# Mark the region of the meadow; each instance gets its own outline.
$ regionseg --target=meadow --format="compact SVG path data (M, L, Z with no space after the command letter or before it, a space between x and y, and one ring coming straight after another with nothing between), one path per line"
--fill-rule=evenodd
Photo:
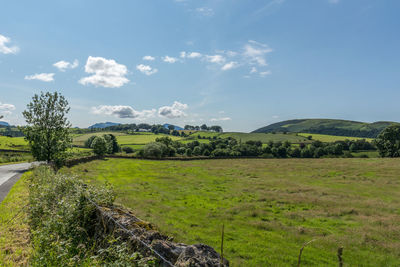
M0 149L15 150L28 150L29 148L27 143L24 139L24 137L14 137L0 136Z
M83 164L60 170L65 173L81 175L88 183L101 184L107 181L113 185L117 194L117 202L131 209L141 218L153 223L163 232L184 243L204 243L212 246L219 251L222 224L225 225L224 253L233 266L296 266L299 250L305 242L312 241L303 251L302 266L337 266L337 248L344 247L343 258L346 266L400 266L400 179L400 161L396 159L338 159L249 159L182 161L162 161L119 159L107 159Z
M310 136L312 137L312 140L318 140L322 142L332 142L348 140L360 140L364 139L369 142L371 142L375 139L371 138L352 137L348 136L338 136L330 135L318 134L302 133L298 133L299 136L307 137Z

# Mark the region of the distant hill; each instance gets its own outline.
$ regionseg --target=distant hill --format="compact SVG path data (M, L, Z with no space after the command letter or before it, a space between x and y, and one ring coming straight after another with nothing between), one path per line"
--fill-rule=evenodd
M2 121L0 121L0 126L10 126L9 123Z
M171 126L174 126L174 130L184 130L184 128L177 126L173 125ZM170 124L164 124L163 127L167 129L168 129L168 128Z
M97 123L93 125L88 127L89 128L104 128L112 126L120 125L120 123L106 122L104 123Z
M357 137L374 138L384 129L390 125L397 123L395 122L381 121L379 122L369 123L354 121L330 119L296 119L294 120L289 120L276 123L258 129L252 132L255 133L287 132L305 133L324 134L340 136L348 136Z

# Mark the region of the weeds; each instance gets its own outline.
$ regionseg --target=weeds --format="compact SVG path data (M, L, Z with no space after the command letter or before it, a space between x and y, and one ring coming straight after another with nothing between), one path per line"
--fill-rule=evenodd
M114 202L114 195L110 186L100 187L87 186L79 180L74 177L62 175L56 175L49 167L41 167L36 169L30 179L29 190L29 222L31 229L31 237L34 250L31 261L31 266L91 266L96 265L111 266L151 266L155 263L150 259L143 259L139 253L131 251L128 245L110 236L100 240L95 233L96 221L95 206L88 201L88 197L100 205L109 206Z

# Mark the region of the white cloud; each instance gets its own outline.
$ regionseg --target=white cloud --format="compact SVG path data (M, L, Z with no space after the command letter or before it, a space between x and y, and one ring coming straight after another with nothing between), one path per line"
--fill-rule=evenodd
M203 55L201 53L197 52L192 52L188 54L187 57L190 58L199 58Z
M154 69L150 66L148 65L140 64L136 66L136 69L145 74L149 76L150 75L154 74L158 72L158 71L159 70L154 68Z
M1 103L0 101L0 113L9 115L13 112L10 112L16 109L14 105L13 104Z
M54 73L39 73L41 74L28 75L23 78L26 80L38 80L46 82L49 82L54 81Z
M251 64L257 64L260 66L265 66L267 65L265 57L268 53L272 52L273 50L266 45L252 40L251 40L244 46L244 50L243 55L249 60Z
M235 68L239 66L238 62L232 61L228 63L224 65L224 66L220 69L224 71L229 70Z
M189 52L191 53L183 51L180 53L180 57L183 58L190 58L192 59L197 58L201 58L202 56L202 54L198 52Z
M260 72L260 76L263 77L267 76L268 75L272 74L272 72L270 71L263 71L265 72Z
M211 118L210 120L211 122L222 121L228 121L232 119L229 117L222 117L220 118Z
M225 62L225 58L221 55L206 55L206 60L209 62L214 63L221 64Z
M163 61L166 62L171 63L175 63L177 60L177 58L166 56L164 58L163 56Z
M204 7L198 7L200 8L196 8L195 11L199 14L203 16L213 16L214 14L214 10L212 8Z
M64 72L67 69L73 69L77 67L78 67L79 63L77 59L75 59L72 63L62 60L57 62L52 65L60 70Z
M145 57L144 55L143 60L148 61L154 61L155 59L155 57L148 55L146 56Z
M7 54L16 54L19 50L20 49L16 46L7 46L7 44L12 40L8 37L4 36L0 34L0 53Z
M115 105L116 106L105 105L101 105L97 107L92 107L92 113L98 115L110 115L115 116L119 118L130 118L137 119L141 120L154 117L156 113L156 109L138 111L134 110L131 106Z
M92 84L96 86L100 86L110 88L120 87L129 82L129 80L124 76L128 73L127 68L125 65L117 63L114 59L106 59L102 57L95 57L89 56L86 63L85 68L85 73L94 73L93 75L80 79L79 83L84 84L82 85Z
M257 68L256 67L252 67L250 71L251 75L252 73L256 73L257 72Z
M187 104L183 104L177 101L175 101L172 106L164 106L159 108L158 112L159 116L164 117L170 118L171 119L178 118L186 116L186 113L183 111L185 110L189 107L188 106Z

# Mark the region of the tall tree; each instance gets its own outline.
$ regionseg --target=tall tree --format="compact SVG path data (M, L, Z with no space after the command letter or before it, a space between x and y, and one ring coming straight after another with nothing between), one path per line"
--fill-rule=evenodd
M400 157L400 125L392 125L383 130L378 136L375 141L377 147L379 151L379 154L383 157Z
M29 143L33 155L35 159L41 161L54 162L58 165L65 160L66 150L71 147L72 139L69 133L69 129L71 125L66 116L70 109L67 100L60 94L56 92L52 93L48 92L44 94L42 91L40 95L35 94L33 97L31 102L27 105L27 109L23 112L27 125L23 130L25 134L25 138Z

